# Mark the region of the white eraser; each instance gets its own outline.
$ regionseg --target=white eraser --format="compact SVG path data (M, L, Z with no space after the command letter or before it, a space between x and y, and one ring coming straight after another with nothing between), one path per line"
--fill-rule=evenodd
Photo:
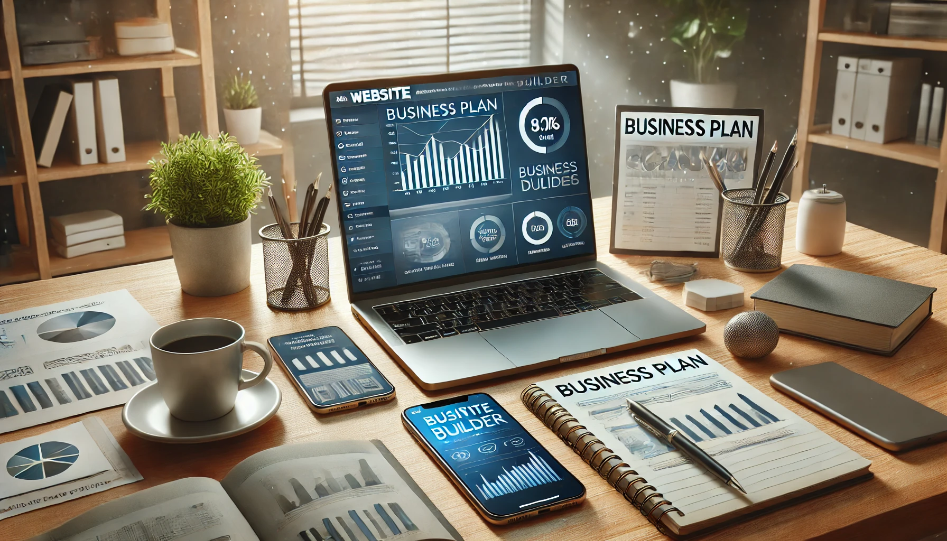
M739 285L716 279L704 279L686 282L683 289L683 302L687 306L704 311L715 311L738 307L742 307L744 303L744 289Z

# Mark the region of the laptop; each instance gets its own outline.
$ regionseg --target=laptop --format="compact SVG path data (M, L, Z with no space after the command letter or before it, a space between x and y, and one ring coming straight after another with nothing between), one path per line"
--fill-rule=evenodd
M578 68L570 64L329 84L323 93L333 165L349 299L354 315L423 389L434 390L545 367L705 332L705 324L597 259L584 121Z

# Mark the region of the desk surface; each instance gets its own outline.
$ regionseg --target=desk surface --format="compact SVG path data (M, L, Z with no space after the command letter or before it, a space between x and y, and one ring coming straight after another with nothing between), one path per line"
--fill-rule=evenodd
M236 463L261 450L291 442L375 438L382 440L466 539L643 539L666 539L520 404L519 393L528 383L696 347L762 391L871 461L874 479L729 527L707 539L859 538L912 539L947 529L947 442L894 456L771 389L767 378L776 371L833 360L947 414L945 326L947 322L947 256L849 224L844 253L818 260L797 253L794 248L795 206L790 207L782 262L826 265L936 287L933 318L891 359L783 334L775 352L762 361L738 361L723 347L722 328L741 308L709 313L683 308L707 323L707 332L697 337L616 354L437 393L422 392L353 318L347 300L339 238L330 239L332 303L320 309L301 313L274 312L266 306L260 245L254 251L251 288L224 298L199 298L183 295L171 260L0 288L0 313L127 288L161 325L185 318L214 316L232 319L244 325L249 340L262 342L275 335L332 325L343 328L396 387L399 398L392 402L325 417L312 414L283 371L275 367L269 376L283 391L283 403L276 417L254 432L221 442L182 446L151 443L135 437L124 428L119 406L88 414L101 417L144 476L143 481L0 521L0 539L18 540L43 532L104 502L186 476L203 476L221 479ZM588 500L582 507L509 527L490 526L482 519L401 426L399 415L403 408L445 396L477 391L489 392L587 486ZM682 286L652 284L639 274L655 258L608 254L610 198L595 200L597 240L601 260L641 282L680 307ZM720 260L699 260L702 275L740 283L746 290L747 310L752 302L748 297L776 274L746 274L728 270ZM0 443L34 435L77 421L72 418L0 436ZM259 369L260 360L248 355L249 368Z

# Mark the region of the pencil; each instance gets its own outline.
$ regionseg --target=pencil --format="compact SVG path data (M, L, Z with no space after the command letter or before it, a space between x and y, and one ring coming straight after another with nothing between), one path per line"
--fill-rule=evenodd
M778 140L773 142L774 143L765 161L758 180L755 186L754 185L755 191L754 204L760 204L762 201L764 188L766 184L768 176L776 155Z
M719 175L719 172L706 156L702 150L700 153L700 157L702 161L707 168L711 179L718 190L722 193L726 191L726 187Z

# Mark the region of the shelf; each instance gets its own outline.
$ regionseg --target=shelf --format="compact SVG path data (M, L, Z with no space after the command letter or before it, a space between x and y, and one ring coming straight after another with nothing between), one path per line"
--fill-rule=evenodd
M60 257L50 245L50 264L52 276L58 276L153 261L171 257L171 252L169 236L166 226L129 231L125 231L125 248L94 253L67 259Z
M134 56L108 56L104 58L95 60L32 66L22 66L23 78L57 76L78 75L91 73L153 69L170 67L196 66L201 64L201 60L195 52L178 48L174 52L150 55Z
M38 167L38 181L42 182L134 171L149 170L148 161L160 154L160 143L156 141L126 143L126 161L107 164L103 163L84 165L78 165L73 162L71 155L67 152L58 152L50 168ZM277 155L283 153L283 143L279 138L263 130L260 135L260 142L244 147L250 155L257 157ZM24 174L0 174L0 186L17 184L27 182Z
M0 285L5 285L15 283L37 280L39 279L39 274L35 269L34 254L32 248L18 245L13 246L12 261L12 266L8 267L0 267Z
M819 41L881 47L936 51L947 51L947 40L943 39L879 35L860 33L836 31L823 31L818 34Z
M828 133L826 125L814 126L808 138L809 142L897 160L933 168L940 168L940 149L915 144L904 140L881 144L854 139Z
M13 76L12 75L10 70L0 70L0 80L5 79L9 79Z
M124 248L94 253L67 259L60 257L52 246L49 247L49 253L51 272L53 276L59 276L171 258L169 234L165 226L151 228L128 231L124 232L126 244ZM13 252L13 267L0 269L0 285L35 280L40 278L35 268L33 249L16 246Z

